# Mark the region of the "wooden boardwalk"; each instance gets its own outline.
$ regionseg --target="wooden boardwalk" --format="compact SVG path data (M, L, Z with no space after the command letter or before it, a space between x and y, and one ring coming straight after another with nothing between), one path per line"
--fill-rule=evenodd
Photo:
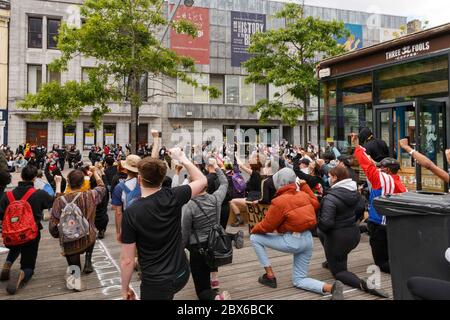
M66 289L64 275L67 267L66 260L61 256L58 240L51 238L47 229L43 230L38 257L37 265L33 279L13 297L5 292L6 282L0 283L0 300L48 299L53 300L92 300L121 299L119 262L120 252L120 245L116 242L112 211L110 211L110 223L104 240L97 241L93 256L93 261L95 270L92 274L81 276L86 287L84 292L76 292ZM248 230L242 228L245 233L245 245L243 249L234 251L234 264L220 268L220 280L221 290L229 290L233 300L312 300L329 299L329 296L323 296L295 288L291 283L292 255L269 250L269 254L278 282L278 289L273 289L260 285L256 280L265 271L260 266L249 240ZM370 277L366 270L373 262L367 235L363 235L360 244L349 256L349 270L363 278ZM314 238L314 252L310 268L310 277L331 283L333 279L331 273L327 270L322 268L321 263L325 261L323 249L318 239ZM345 287L345 298L351 300L373 300L378 298L351 288ZM176 295L175 300L193 300L197 299L191 279L186 287ZM381 287L392 296L390 276L382 273L381 282ZM132 287L139 293L139 281L135 272L133 278ZM0 256L0 264L4 262L7 255L3 252ZM13 267L13 271L17 271L19 267L18 260ZM234 232L238 230L230 227L229 231Z

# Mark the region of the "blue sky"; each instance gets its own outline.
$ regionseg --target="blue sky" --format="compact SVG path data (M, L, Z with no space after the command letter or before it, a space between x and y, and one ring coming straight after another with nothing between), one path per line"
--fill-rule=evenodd
M407 16L411 20L415 18L418 18L424 21L427 20L430 22L429 27L435 26L450 22L450 0L394 0L351 0L305 0L305 4L326 7L363 11L373 13L380 13ZM277 0L284 2L294 2L301 3L301 0Z

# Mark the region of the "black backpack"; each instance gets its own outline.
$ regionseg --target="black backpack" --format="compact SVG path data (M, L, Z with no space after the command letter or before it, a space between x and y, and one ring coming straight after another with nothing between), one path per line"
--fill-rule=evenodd
M199 240L198 235L195 229L193 231L198 244L199 252L205 259L206 264L211 268L215 268L232 263L233 253L232 241L223 228L217 221L213 223L197 201L194 199L191 200L196 204L212 225L208 236L207 243L206 247L202 247ZM217 218L218 207L216 201L216 216Z

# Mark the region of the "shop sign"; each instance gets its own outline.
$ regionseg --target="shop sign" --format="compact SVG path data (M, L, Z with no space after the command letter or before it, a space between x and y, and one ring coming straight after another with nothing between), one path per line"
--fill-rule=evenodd
M428 41L426 42L416 44L404 46L403 48L390 51L386 53L386 61L395 61L402 60L420 55L430 51L431 47L430 42Z

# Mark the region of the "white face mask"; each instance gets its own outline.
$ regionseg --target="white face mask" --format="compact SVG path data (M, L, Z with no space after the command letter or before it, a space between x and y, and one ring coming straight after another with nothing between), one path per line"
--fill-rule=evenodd
M309 174L309 168L308 167L306 168L301 168L301 171L306 174Z

